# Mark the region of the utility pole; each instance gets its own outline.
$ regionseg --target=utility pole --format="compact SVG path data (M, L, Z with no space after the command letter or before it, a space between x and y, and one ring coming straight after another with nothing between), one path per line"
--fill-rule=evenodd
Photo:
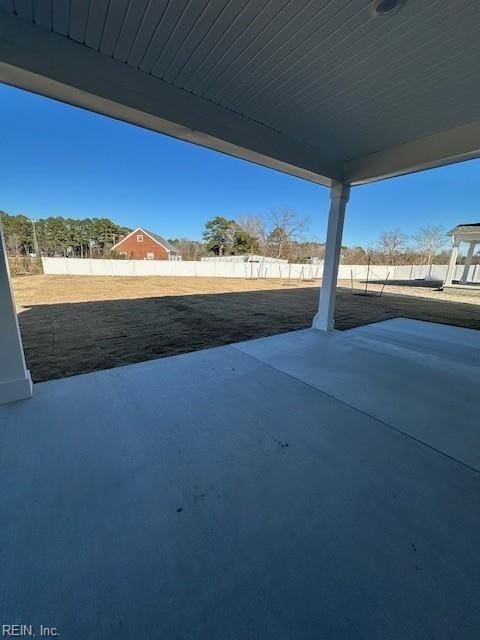
M38 243L35 224L37 221L33 219L28 220L32 223L33 231L34 248L36 257L39 258L40 256L39 248Z

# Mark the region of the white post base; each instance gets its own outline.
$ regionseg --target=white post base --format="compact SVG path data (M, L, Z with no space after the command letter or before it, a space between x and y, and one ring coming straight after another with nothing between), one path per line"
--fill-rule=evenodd
M31 397L33 393L33 386L29 371L27 369L25 378L0 383L0 405L24 399L27 399Z

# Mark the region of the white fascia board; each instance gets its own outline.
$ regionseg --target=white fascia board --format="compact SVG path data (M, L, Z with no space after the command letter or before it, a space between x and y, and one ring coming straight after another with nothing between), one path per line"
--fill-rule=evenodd
M144 229L140 227L138 227L132 231L116 244L112 246L111 250L114 250L117 246L121 244L130 237L134 235L140 231L143 235L146 235L153 241L164 249L168 253L172 253L169 249L150 234Z
M140 231L144 232L142 231L144 230L139 227L138 227L132 231L123 238L116 243L112 246L111 250L113 250L122 243L137 232Z
M480 157L480 120L450 129L425 137L345 162L344 167L344 181L353 185L359 185L391 177L407 174Z
M480 232L471 232L469 233L461 232L457 233L451 234L455 240L462 242L471 243L480 243Z
M146 235L157 244L167 251L169 254L170 252L170 250L168 248L142 228L138 228Z
M329 187L333 180L338 180L341 172L341 164L315 148L264 125L183 90L69 39L22 20L0 9L0 82L24 89L120 120L197 144Z

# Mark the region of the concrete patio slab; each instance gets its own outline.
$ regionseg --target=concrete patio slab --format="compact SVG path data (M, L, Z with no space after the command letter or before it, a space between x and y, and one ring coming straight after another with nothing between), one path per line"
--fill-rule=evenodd
M202 639L375 639L479 638L480 562L478 552L480 473L341 401L244 351L254 348L268 355L267 340L234 347L225 347L39 384L32 399L0 407L0 567L0 624L55 625L65 639L149 638ZM319 343L308 330L271 338L291 363L295 342L300 354ZM334 336L323 344L326 355L345 359L350 347ZM398 386L399 405L409 403L410 386ZM423 415L438 419L427 394ZM390 392L386 385L378 390L377 401ZM404 359L398 355L399 365L408 373Z
M480 397L478 385L480 374L480 331L398 318L346 331L327 334L311 330L305 330L237 344L235 348L360 410L466 464L480 470Z

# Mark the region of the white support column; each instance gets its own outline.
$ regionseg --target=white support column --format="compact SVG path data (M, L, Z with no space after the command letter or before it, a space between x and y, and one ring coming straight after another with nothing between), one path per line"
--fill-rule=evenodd
M460 284L465 284L468 280L468 276L473 256L476 245L476 242L470 242L468 251L466 256L464 270L460 280Z
M26 367L11 285L5 245L2 232L0 228L0 405L5 403L30 397L32 393L32 384L29 372Z
M313 321L313 328L325 331L331 331L334 327L335 298L342 237L346 204L349 198L350 186L342 183L336 183L331 188L330 194L331 200L328 224L323 274L319 305L319 309Z
M456 262L457 260L460 241L454 237L454 240L447 270L447 272L443 286L448 286L452 284L452 280L455 275Z

